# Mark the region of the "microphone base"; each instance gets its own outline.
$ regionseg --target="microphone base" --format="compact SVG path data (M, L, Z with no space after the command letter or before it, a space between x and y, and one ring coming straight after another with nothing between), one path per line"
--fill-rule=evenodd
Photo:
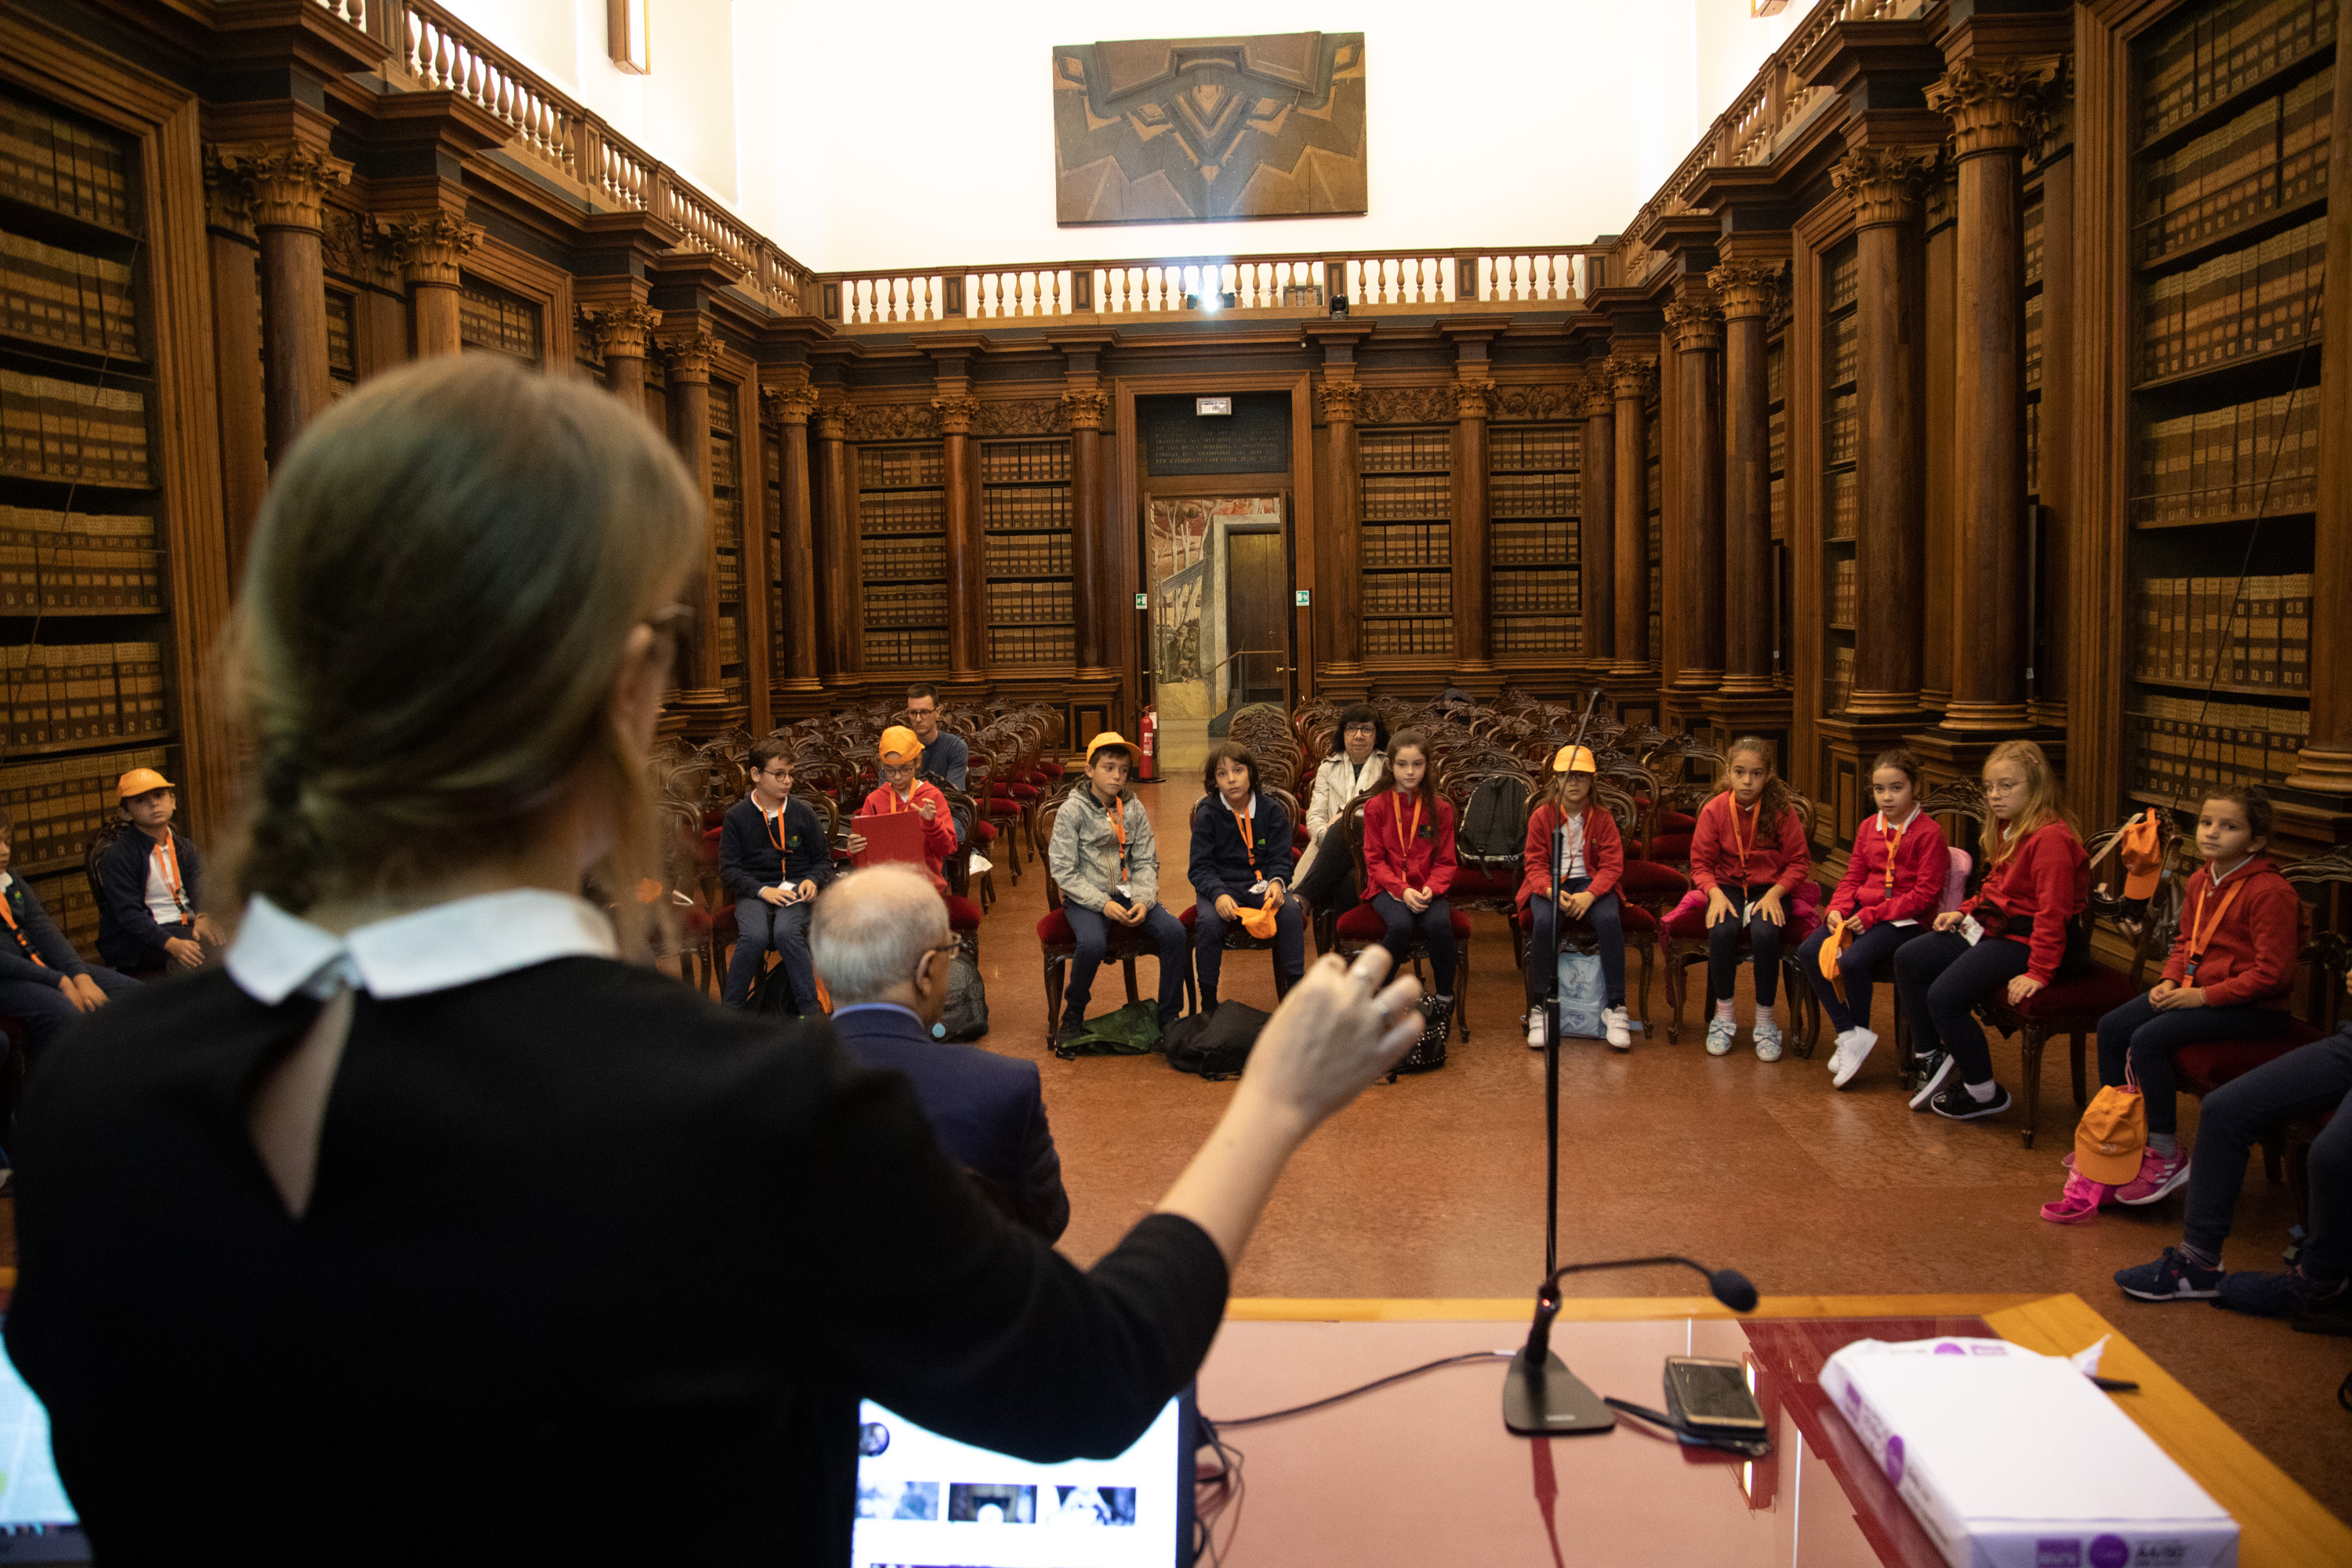
M1582 1435L1614 1429L1616 1415L1586 1384L1570 1373L1557 1353L1548 1353L1541 1366L1531 1366L1523 1354L1510 1362L1501 1396L1506 1427L1516 1435L1534 1436Z

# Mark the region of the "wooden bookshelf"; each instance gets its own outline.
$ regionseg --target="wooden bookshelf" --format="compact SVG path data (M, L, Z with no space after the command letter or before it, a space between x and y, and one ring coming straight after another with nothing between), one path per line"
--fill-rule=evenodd
M1074 667L1076 660L1076 609L1072 556L1072 443L1068 437L982 442L980 453L980 487L987 613L987 659L992 667Z
M1822 713L1832 716L1845 711L1853 690L1857 584L1856 536L1859 524L1857 383L1859 347L1857 242L1851 237L1823 253L1819 263L1822 269Z
M1789 511L1788 361L1784 320L1767 337L1767 428L1769 493L1773 609L1772 636L1774 685L1780 691L1790 689L1793 574Z
M867 671L937 669L947 665L949 598L946 563L945 473L942 442L866 443L856 447L858 521L863 574L863 665Z
M718 584L717 621L721 689L730 702L748 700L749 687L742 629L746 622L744 513L739 416L740 391L734 384L713 378L709 386L711 511Z
M1580 545L1582 425L1579 424L1494 425L1487 435L1492 647L1496 657L1555 666L1582 655Z
M1647 647L1652 667L1660 667L1664 657L1663 635L1663 506L1664 486L1660 400L1654 387L1643 405L1644 449L1644 544L1648 587Z
M781 678L793 668L785 616L782 461L782 431L764 421L758 429L764 504L761 512L767 534L765 592L769 605L770 645L767 668L770 680ZM810 564L804 562L794 569L807 571Z
M503 353L538 369L545 363L543 312L537 302L469 275L464 277L458 296L461 352Z
M2200 786L2223 780L2275 785L2285 780L2310 730L2311 596L2319 447L2318 384L2330 109L2336 0L2243 0L2238 5L2187 5L2134 42L2135 121L2142 133L2130 165L2134 321L2129 500L2131 600L2124 642L2123 793L2132 800L2193 810Z
M1360 545L1364 654L1369 657L1449 658L1453 648L1451 524L1453 432L1445 427L1365 429L1359 437L1361 503Z

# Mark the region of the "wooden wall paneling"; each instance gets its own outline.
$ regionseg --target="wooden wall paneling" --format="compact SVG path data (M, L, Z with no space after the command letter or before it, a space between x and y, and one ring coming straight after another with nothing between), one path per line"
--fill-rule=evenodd
M1072 432L1072 519L1071 522L1074 658L1080 679L1099 681L1110 677L1106 636L1115 623L1116 607L1105 602L1098 557L1104 546L1108 499L1102 426L1110 404L1108 395L1090 384L1062 395Z
M694 316L687 315L679 321L665 323L667 331L656 342L667 368L669 437L708 506L712 491L709 405L711 363L719 351L718 340ZM688 586L688 600L695 611L684 657L677 706L704 710L688 721L691 733L700 725L719 728L716 710L724 706L718 618L719 596L715 544L709 533Z
M1314 486L1303 490L1292 486L1284 491L1283 522L1286 537L1286 557L1290 574L1289 686L1292 708L1316 695L1315 662L1317 656L1315 604L1327 579L1318 568L1322 546L1319 516L1314 506ZM1303 374L1294 383L1290 403L1292 471L1311 478L1318 471L1314 458L1315 393L1312 374ZM1295 603L1298 589L1307 592L1309 605L1301 607Z
M1465 366L1454 388L1457 416L1453 447L1451 584L1454 623L1452 658L1454 673L1472 679L1492 670L1490 551L1488 419L1493 410L1494 382Z
M774 672L773 690L798 699L821 690L819 644L819 573L809 424L817 405L817 393L803 380L793 379L762 392L763 405L776 421L782 498L780 574L782 587L784 618L782 667Z
M1779 268L1727 262L1710 274L1710 282L1724 313L1724 569L1729 587L1724 595L1724 692L1763 693L1771 691L1771 539L1767 326L1778 286Z
M819 657L821 680L829 689L856 686L863 661L859 542L857 536L851 454L845 438L851 403L839 386L829 386L821 393L815 418L819 505L815 531L815 575L822 586Z
M221 462L227 569L233 583L242 574L246 552L268 482L261 279L257 236L253 232L244 182L218 163L206 149L204 175L207 207L207 263L212 321L214 387Z
M1687 440L1683 386L1686 368L1670 323L1661 336L1656 349L1654 433L1659 458L1660 569L1656 601L1650 607L1658 626L1648 652L1661 694L1673 689L1681 673L1683 619L1691 610L1683 576L1685 570L1682 452ZM1661 718L1661 727L1673 728L1671 721ZM1644 453L1645 502L1647 457Z
M411 302L413 341L417 357L458 353L463 346L459 297L462 285L461 262L481 239L481 230L467 226L460 216L446 211L404 215L391 223L390 232Z
M768 586L772 577L770 558L771 501L765 478L766 427L757 380L758 368L749 356L728 348L719 356L717 367L733 390L735 427L735 487L741 539L738 550L738 653L743 668L742 684L746 727L754 737L766 735L775 723L772 700L774 638Z
M941 381L942 395L932 401L940 419L945 510L945 555L949 612L948 661L950 680L962 689L976 689L984 658L987 618L982 576L982 544L978 536L978 455L970 436L980 405L964 391L962 377Z
M1320 564L1325 584L1326 677L1352 695L1360 689L1362 677L1361 581L1357 567L1360 543L1361 492L1360 453L1357 424L1360 391L1349 365L1343 379L1328 368L1319 390L1320 410L1326 421L1325 455L1328 477L1317 524L1323 549Z
M1673 366L1672 408L1662 449L1663 478L1669 500L1664 545L1668 589L1669 688L1686 694L1713 691L1722 681L1726 629L1725 443L1721 368L1724 322L1708 292L1686 289L1685 298L1666 309L1674 352L1663 357Z
M1647 541L1647 475L1645 398L1655 376L1654 360L1630 350L1611 353L1602 367L1614 398L1615 555L1616 640L1610 671L1612 686L1630 691L1655 671L1649 639L1650 606Z

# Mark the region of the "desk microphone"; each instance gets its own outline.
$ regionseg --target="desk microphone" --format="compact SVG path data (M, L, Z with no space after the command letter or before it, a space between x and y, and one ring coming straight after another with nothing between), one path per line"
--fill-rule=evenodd
M1503 1390L1503 1413L1507 1430L1522 1436L1573 1435L1613 1428L1615 1414L1548 1348L1550 1329L1561 1303L1558 1281L1571 1273L1669 1264L1687 1268L1706 1277L1714 1298L1738 1313L1754 1310L1759 1300L1757 1289L1745 1276L1733 1269L1712 1270L1687 1258L1669 1255L1562 1266L1550 1274L1539 1288L1527 1343L1510 1363Z

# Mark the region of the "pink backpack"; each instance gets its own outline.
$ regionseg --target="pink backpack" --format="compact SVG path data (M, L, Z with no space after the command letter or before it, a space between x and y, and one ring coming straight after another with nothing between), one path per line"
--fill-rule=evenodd
M1937 909L1937 913L1956 911L1965 904L1968 899L1967 885L1973 868L1973 857L1967 851L1955 846L1948 847L1949 864L1943 891Z

